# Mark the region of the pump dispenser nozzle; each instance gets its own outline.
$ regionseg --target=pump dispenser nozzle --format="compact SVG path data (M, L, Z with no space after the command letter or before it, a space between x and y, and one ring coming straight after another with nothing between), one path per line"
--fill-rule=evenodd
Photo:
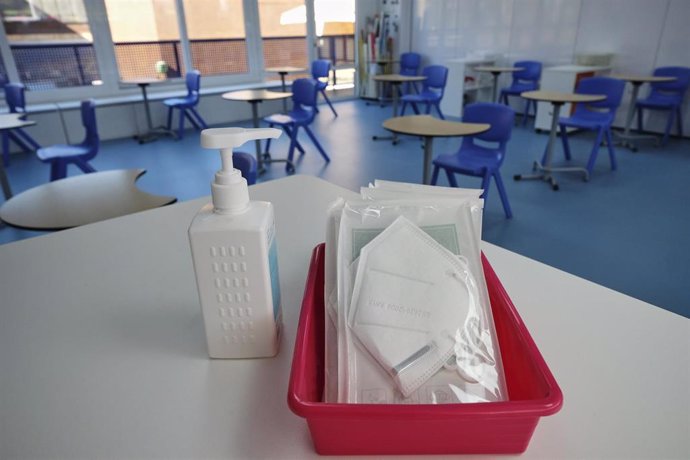
M251 140L277 138L281 135L282 131L274 128L260 128L248 129L236 127L229 128L218 128L206 129L201 132L201 146L205 148L215 148L220 149L222 164L221 169L215 174L215 178L211 185L213 203L215 212L223 214L239 213L244 211L249 202L248 189L246 179L242 177L240 171L233 168L232 153L233 148L238 147Z

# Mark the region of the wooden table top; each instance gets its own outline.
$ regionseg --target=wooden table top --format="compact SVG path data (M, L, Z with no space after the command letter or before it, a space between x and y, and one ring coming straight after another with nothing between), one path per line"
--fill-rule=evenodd
M20 118L26 114L14 113L7 113L5 114L0 114L0 130L12 129L17 128L31 126L36 124L36 122L31 120L23 120Z
M473 135L481 133L491 129L489 124L466 123L442 120L428 115L414 115L391 118L384 121L383 127L388 130L400 134L404 134L429 137L451 137Z
M514 72L524 70L524 67L511 67L491 66L478 66L473 68L475 71L484 72L495 72L499 73L510 72Z
M618 79L633 83L646 83L669 82L674 81L678 77L668 76L658 76L644 75L622 74L614 74L610 76L613 78Z
M606 99L606 95L595 95L571 93L566 93L553 91L538 90L534 91L529 91L521 93L521 97L528 99L556 103L561 103L596 102Z
M167 205L176 201L175 197L152 195L137 188L135 183L139 177L145 173L144 169L100 171L99 172L69 177L33 188L13 197L0 207L0 218L7 223L14 226L31 229L51 230L71 228Z
M276 67L273 67L265 68L266 73L267 72L278 73L289 73L304 72L308 69L305 68L289 66L280 66Z
M286 99L292 96L292 92L287 92L269 91L265 89L253 89L249 90L242 90L223 93L222 98L227 100L252 102L256 101Z
M397 83L412 82L423 81L428 78L424 76L410 76L398 74L383 74L373 76L373 80L382 82Z

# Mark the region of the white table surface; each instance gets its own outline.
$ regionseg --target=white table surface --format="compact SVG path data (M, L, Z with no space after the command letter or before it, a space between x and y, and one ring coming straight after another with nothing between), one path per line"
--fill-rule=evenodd
M312 248L324 239L326 206L336 197L353 193L311 177L295 176L251 187L252 199L269 199L275 204L285 329L281 350L277 358L257 360L208 360L186 231L193 216L207 199L191 201L0 246L0 458L305 458L315 456L305 422L290 412L285 399L301 298ZM523 458L688 458L690 454L689 402L690 320L486 243L482 246L531 332L564 392L564 407L558 414L542 419Z

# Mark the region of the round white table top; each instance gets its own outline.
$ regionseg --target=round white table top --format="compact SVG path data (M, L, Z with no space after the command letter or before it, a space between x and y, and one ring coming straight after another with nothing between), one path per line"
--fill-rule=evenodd
M529 91L521 93L521 97L528 99L556 103L561 103L596 102L606 99L606 95L592 95L588 94L566 93L553 91L538 90L534 91Z
M386 82L395 84L396 83L412 82L423 81L428 78L424 76L410 76L398 74L383 74L373 76L374 81Z
M10 199L0 207L0 219L11 225L28 229L51 230L71 228L167 205L176 201L174 197L154 195L138 189L135 183L139 177L145 173L143 169L105 171L69 177L32 188Z
M31 120L24 120L20 118L26 114L16 113L7 113L5 114L0 114L0 130L12 129L22 127L31 126L36 124L36 122Z
M253 89L249 90L242 90L223 93L222 98L226 100L240 101L253 102L267 100L275 100L288 98L292 96L292 92L285 92L269 91L265 89Z
M383 127L388 130L396 133L427 137L451 137L473 135L481 133L491 129L489 124L466 123L442 120L428 115L414 115L412 116L406 116L390 118L383 122Z
M648 83L669 82L673 81L677 79L677 77L669 76L659 76L643 75L621 74L615 74L610 76L613 78L618 79L633 83Z
M167 79L160 79L148 77L144 77L140 78L121 80L121 84L134 85L146 85L160 83L167 81Z
M288 74L286 73L292 73L303 72L307 70L306 68L297 67L289 66L276 66L278 67L273 67L265 68L266 73L267 72Z
M525 69L522 67L512 67L490 66L478 66L473 68L476 71L482 72L501 73L515 72L520 71Z

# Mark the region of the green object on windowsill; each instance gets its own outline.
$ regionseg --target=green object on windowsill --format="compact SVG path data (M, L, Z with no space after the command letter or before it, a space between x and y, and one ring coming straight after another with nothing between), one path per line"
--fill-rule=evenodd
M167 73L169 69L169 67L166 61L160 60L155 63L155 68L159 78L163 79L167 77Z

